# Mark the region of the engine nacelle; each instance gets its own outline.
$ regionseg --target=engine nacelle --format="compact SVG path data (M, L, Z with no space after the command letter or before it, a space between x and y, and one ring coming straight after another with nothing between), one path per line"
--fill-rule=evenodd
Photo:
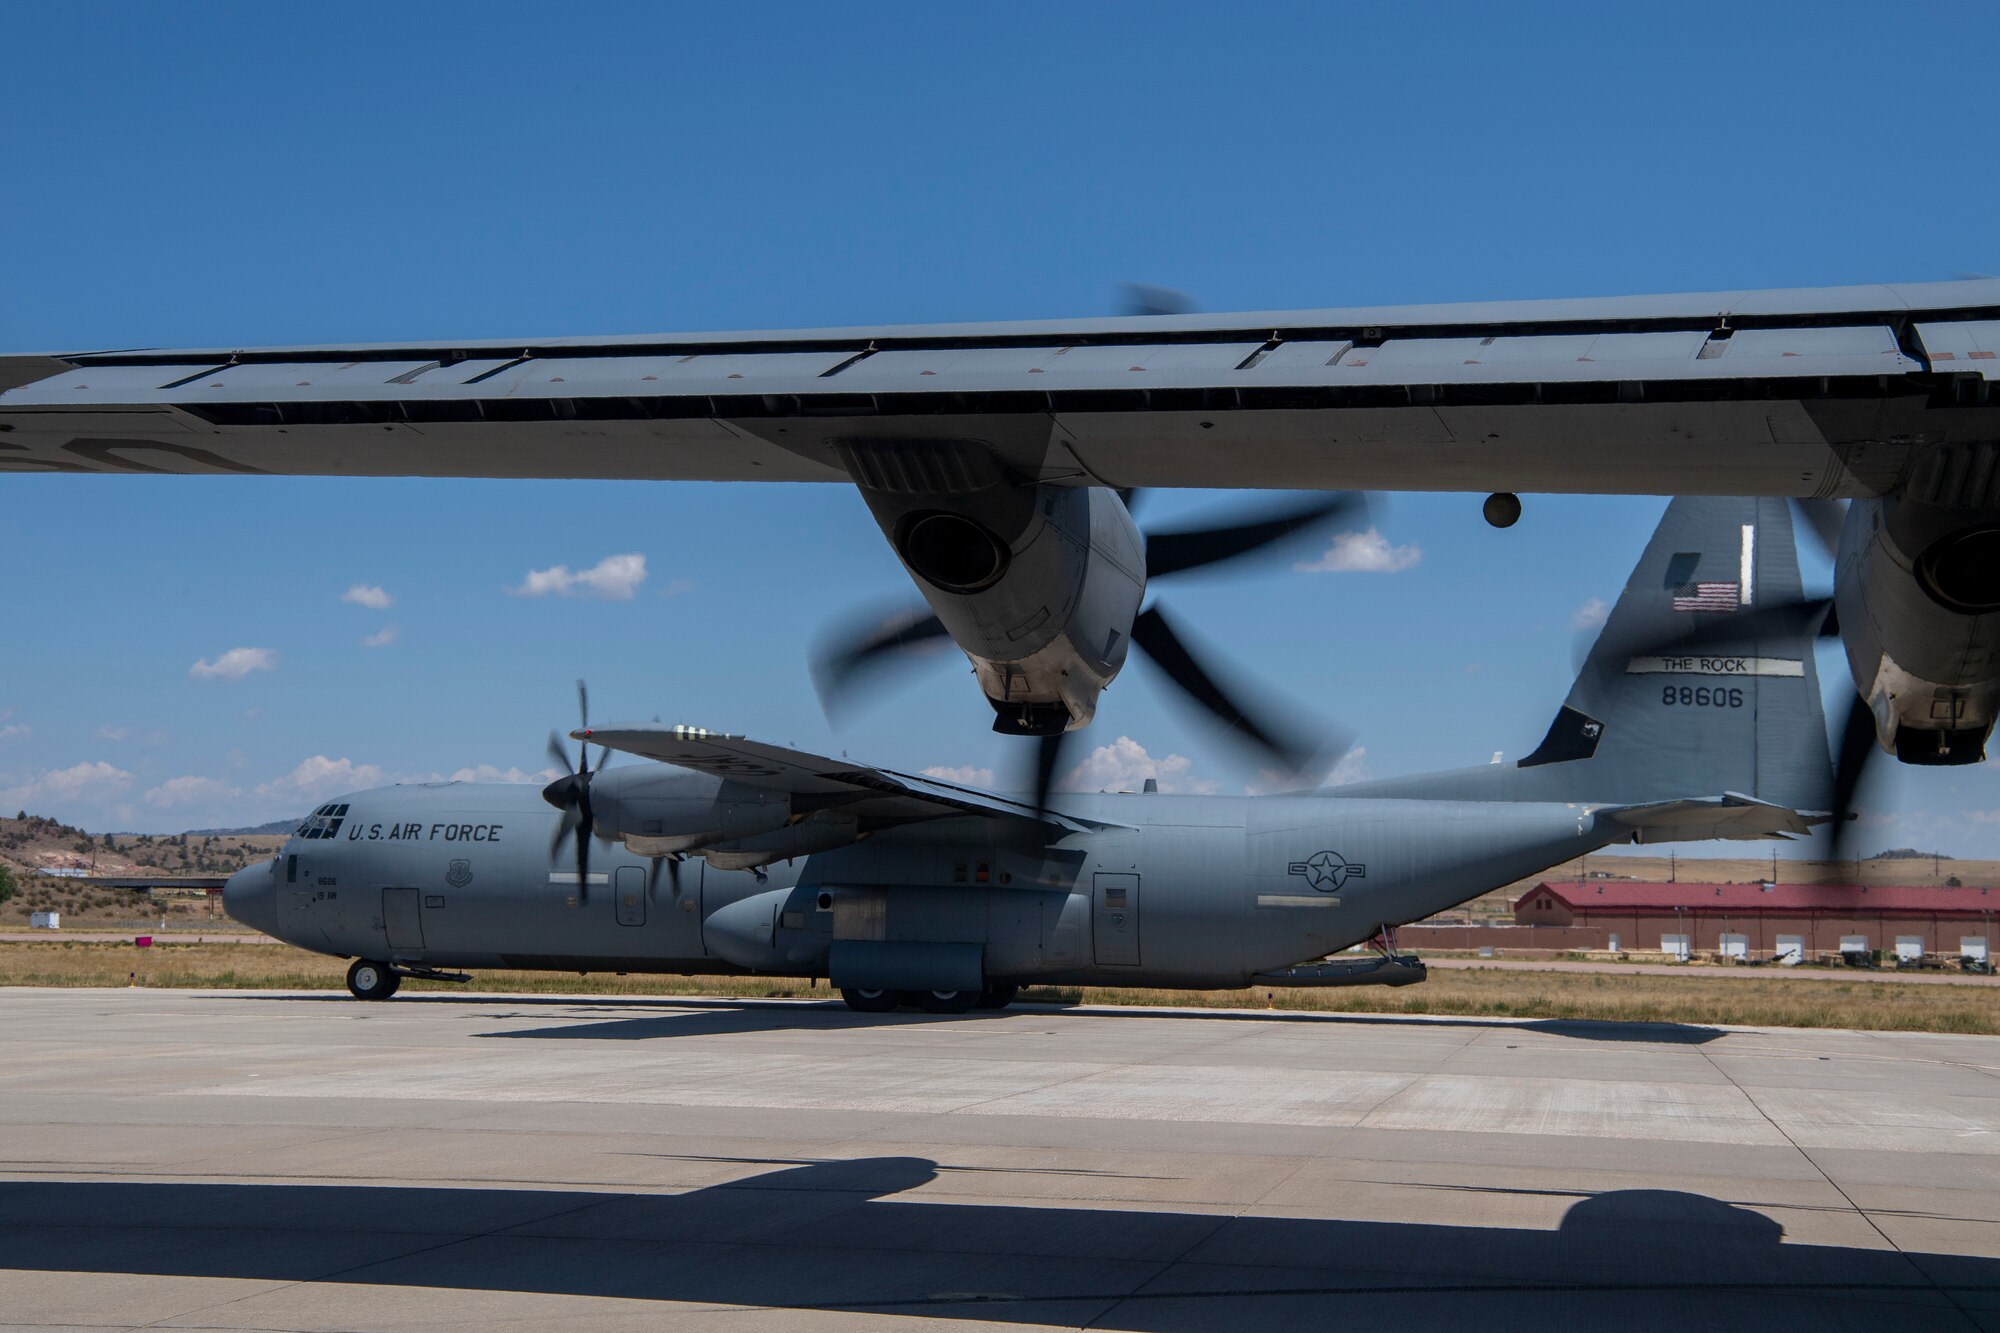
M590 792L592 811L600 837L626 840L639 855L665 855L784 829L793 820L790 795L652 763L603 770L592 777Z
M1117 492L1101 487L1018 483L981 447L969 444L849 443L841 452L870 510L947 632L972 661L980 684L996 711L995 731L1040 736L1086 725L1092 718L1099 693L1122 669L1145 584L1144 542Z
M1880 744L1907 763L1962 764L1978 762L2000 711L2000 511L1942 507L1894 497L1853 501L1843 530L1836 579L1837 618L1853 677L1873 712Z
M865 837L855 817L831 811L819 811L780 829L747 837L704 845L702 856L717 870L741 871L847 846Z

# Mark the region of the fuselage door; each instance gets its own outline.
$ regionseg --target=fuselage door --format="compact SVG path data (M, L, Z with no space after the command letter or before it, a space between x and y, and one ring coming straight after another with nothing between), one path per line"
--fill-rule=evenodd
M420 909L420 890L413 888L384 888L382 892L383 909L382 913L390 951L421 951L425 948Z
M1140 964L1139 923L1140 876L1135 873L1097 872L1093 878L1093 937L1095 962L1101 966L1136 966Z
M613 889L616 906L616 919L621 926L644 926L646 918L646 869L635 866L621 866L615 870Z

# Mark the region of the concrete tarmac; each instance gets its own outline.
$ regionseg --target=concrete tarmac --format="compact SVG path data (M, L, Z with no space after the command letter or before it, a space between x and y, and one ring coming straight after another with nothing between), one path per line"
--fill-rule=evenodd
M831 1003L422 994L371 1005L324 993L4 990L0 1001L0 1324L10 1328L947 1330L985 1325L1185 1332L1254 1329L2000 1329L2000 1038L1227 1011L1026 1008L954 1018L855 1015Z

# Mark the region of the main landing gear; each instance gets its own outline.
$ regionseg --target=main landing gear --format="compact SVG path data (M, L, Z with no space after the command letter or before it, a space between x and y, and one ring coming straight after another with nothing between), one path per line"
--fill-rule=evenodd
M955 1014L967 1012L975 1008L997 1010L1012 1004L1019 987L1011 984L990 984L976 992L968 990L934 990L904 991L883 989L843 988L840 994L849 1008L861 1013L888 1013L907 1005L935 1014Z

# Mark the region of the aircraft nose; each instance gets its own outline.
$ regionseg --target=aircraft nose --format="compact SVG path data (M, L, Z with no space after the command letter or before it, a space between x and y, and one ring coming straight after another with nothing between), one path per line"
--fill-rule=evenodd
M273 860L247 867L232 874L224 885L223 902L225 911L232 919L270 935L276 935L278 922L276 877L277 861Z

